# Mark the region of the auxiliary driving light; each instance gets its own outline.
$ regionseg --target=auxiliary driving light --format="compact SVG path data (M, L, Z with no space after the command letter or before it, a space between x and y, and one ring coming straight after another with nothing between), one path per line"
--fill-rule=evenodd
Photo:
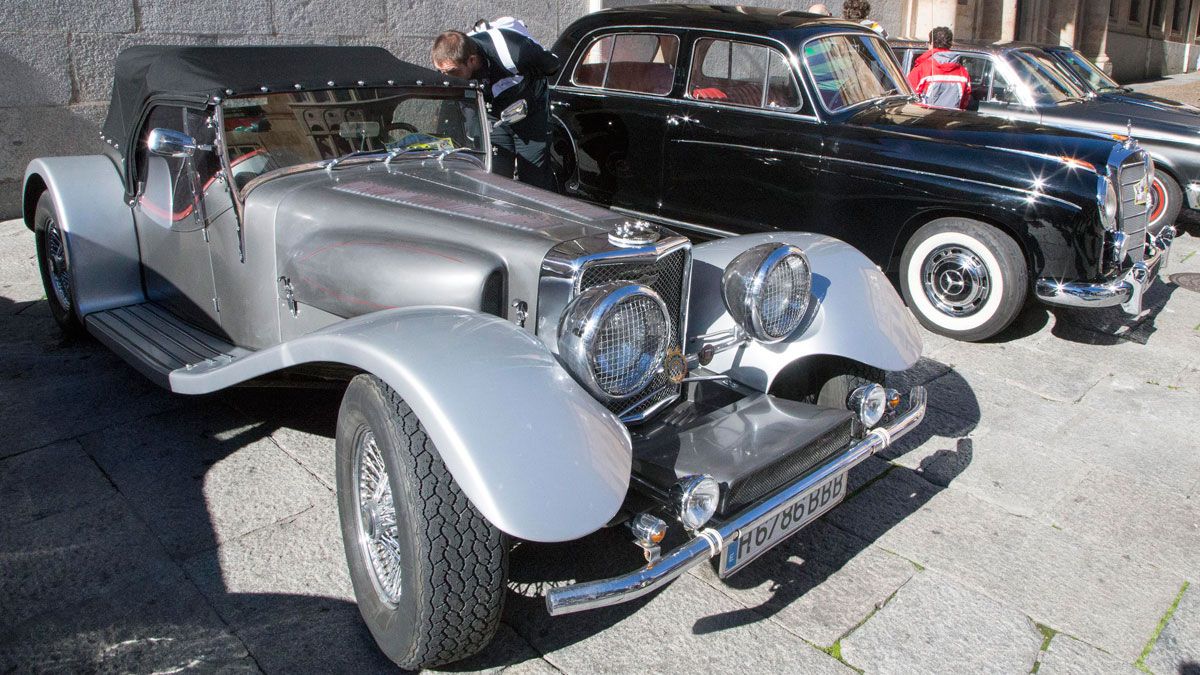
M689 530L699 529L711 519L717 508L720 496L720 487L716 480L708 475L698 475L686 478L673 486L671 490L671 497L680 521Z
M667 525L663 520L649 513L643 512L634 517L628 524L638 544L645 548L659 545L665 536Z
M855 389L849 396L848 405L849 409L857 414L861 423L868 428L873 427L880 422L887 410L889 397L886 389L880 385L872 383Z

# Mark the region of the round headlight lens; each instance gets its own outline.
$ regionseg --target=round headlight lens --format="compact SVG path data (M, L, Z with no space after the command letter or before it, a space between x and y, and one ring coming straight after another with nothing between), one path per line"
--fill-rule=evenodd
M872 428L881 421L887 409L888 399L887 390L880 385L874 383L859 387L851 393L848 403L850 410L858 415L859 419L866 428Z
M661 368L671 337L670 318L665 304L653 290L643 285L623 282L595 286L583 292L567 307L559 327L558 337L560 355L575 375L593 394L606 399L619 399L631 396L641 391Z
M1104 226L1111 230L1117 229L1117 219L1119 203L1119 196L1111 180L1104 178L1105 186L1105 193L1103 207Z
M719 503L720 493L719 483L712 477L707 475L691 476L677 484L671 490L675 507L681 523L690 530L698 529L707 523L715 513Z
M778 342L796 330L806 315L811 298L812 275L808 259L800 248L785 244L761 244L745 251L728 264L723 277L723 294L726 306L731 315L752 337L762 342Z

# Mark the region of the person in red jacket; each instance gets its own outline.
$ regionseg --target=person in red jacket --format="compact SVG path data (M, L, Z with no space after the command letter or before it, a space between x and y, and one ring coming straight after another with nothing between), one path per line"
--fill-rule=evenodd
M919 56L907 78L923 104L936 107L966 109L970 99L970 75L958 60L958 56L948 53L953 41L953 33L949 27L935 27L930 33L929 43L930 49Z

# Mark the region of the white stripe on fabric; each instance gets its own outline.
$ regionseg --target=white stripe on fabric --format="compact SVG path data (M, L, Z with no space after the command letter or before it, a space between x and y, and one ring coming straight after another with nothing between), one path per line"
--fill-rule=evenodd
M921 78L921 82L950 82L962 84L968 83L969 79L963 76L955 75L929 75Z
M516 74L517 70L516 65L512 57L507 44L499 28L492 28L487 31L495 46L497 54L505 68L511 73Z

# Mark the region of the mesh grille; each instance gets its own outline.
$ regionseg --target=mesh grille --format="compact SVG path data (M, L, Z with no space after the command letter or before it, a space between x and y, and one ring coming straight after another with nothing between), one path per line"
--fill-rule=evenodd
M1121 205L1120 229L1127 235L1124 248L1118 259L1124 261L1127 257L1133 262L1141 261L1144 257L1145 233L1148 226L1150 204L1140 205L1136 203L1136 185L1146 177L1146 167L1141 154L1135 154L1126 159L1119 170L1118 177L1119 188L1118 192Z
M657 303L644 295L636 295L623 301L607 316L597 335L593 372L601 389L615 396L626 396L636 392L646 384L648 374L658 369L661 360L654 357L663 353L672 332Z
M725 494L721 513L726 514L737 510L773 492L783 486L794 482L804 474L824 460L847 447L851 440L851 419L847 419L844 423L831 429L808 445L731 485Z
M767 334L774 338L786 336L797 326L806 308L808 294L806 286L807 273L805 261L798 256L793 255L786 258L772 269L765 282L765 292L762 307L762 317L763 327ZM801 287L802 293L792 293L797 287Z
M682 347L680 335L682 331L681 310L684 275L689 257L688 249L680 249L656 261L648 261L594 264L584 269L579 286L580 291L599 285L616 281L640 283L654 290L662 299L666 305L671 321L668 345ZM626 417L634 416L667 399L677 397L680 391L680 385L671 383L664 373L657 373L644 390L649 396L644 399L636 395L629 399L608 403L607 407L615 413L624 413ZM626 412L628 407L634 403L638 406Z

